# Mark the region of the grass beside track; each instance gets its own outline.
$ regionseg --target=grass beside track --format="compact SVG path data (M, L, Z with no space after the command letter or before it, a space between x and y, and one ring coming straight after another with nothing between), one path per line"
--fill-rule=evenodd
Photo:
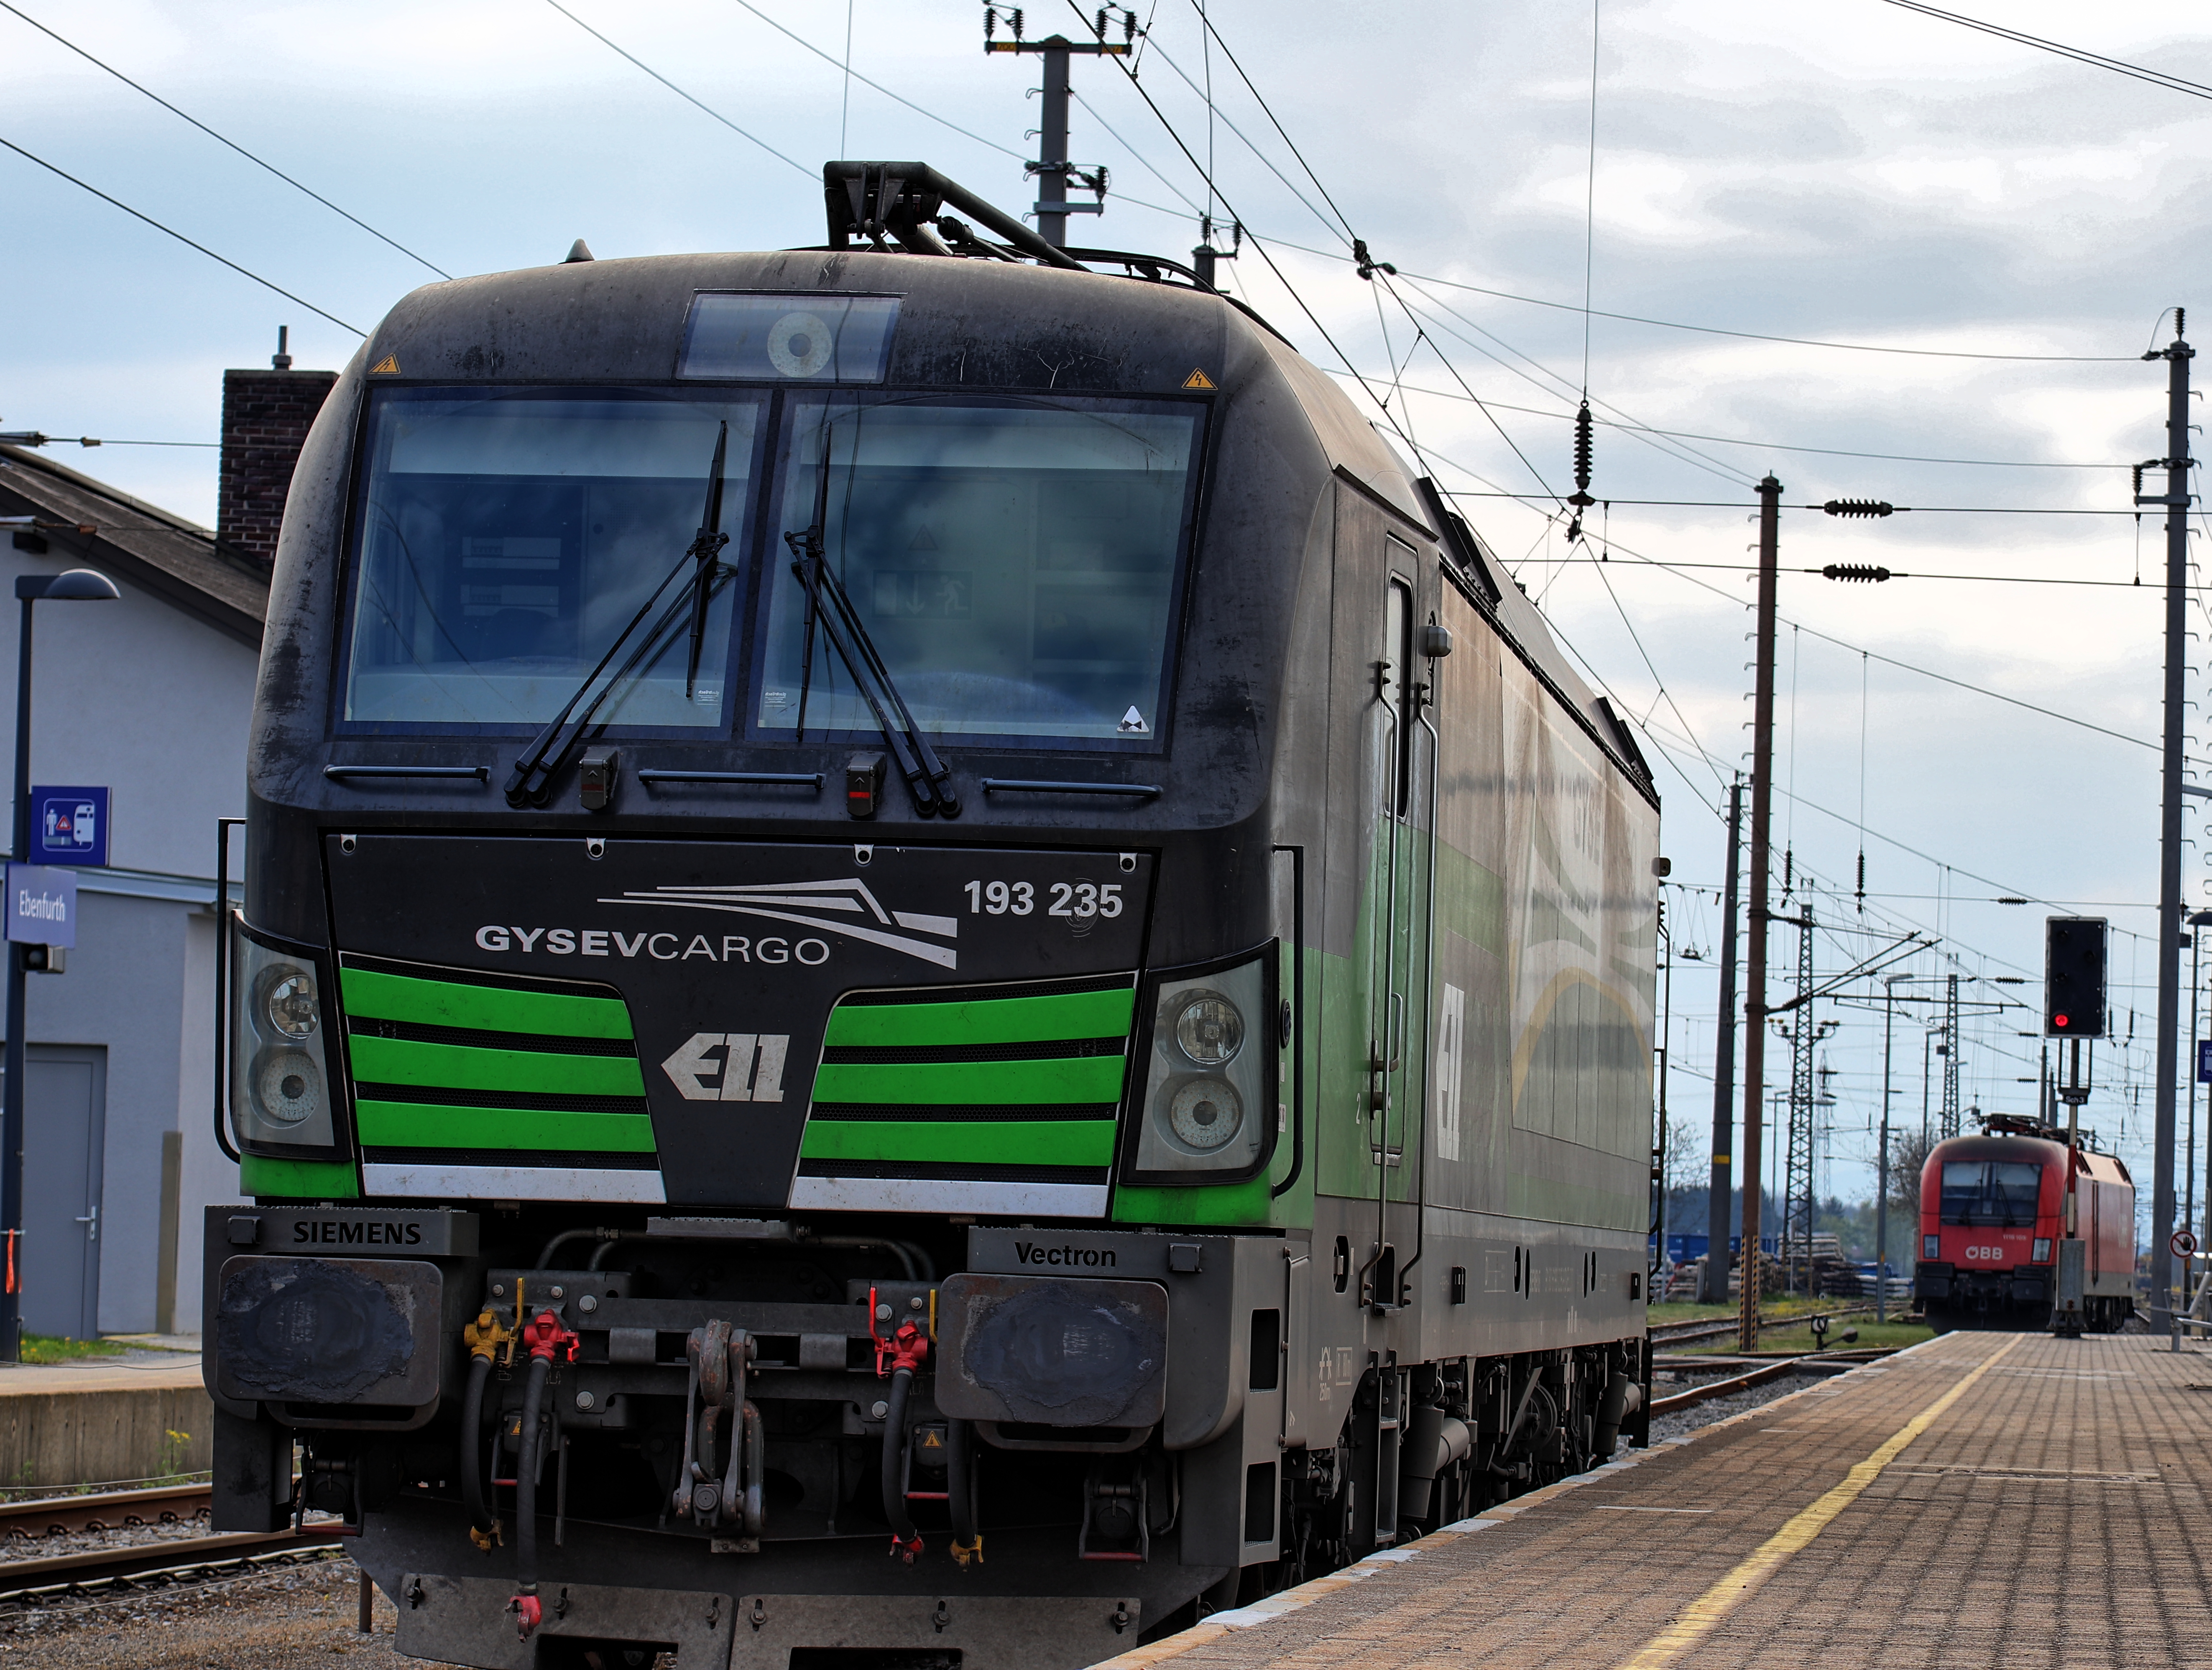
M83 1340L24 1333L21 1338L21 1360L27 1363L53 1363L82 1359L120 1355L131 1348L122 1343L103 1339Z
M1760 1307L1763 1326L1791 1317L1836 1311L1870 1301L1832 1298L1811 1299L1798 1295L1764 1299ZM1738 1306L1733 1302L1725 1304L1679 1303L1656 1303L1648 1307L1650 1324L1655 1328L1668 1324L1701 1321L1733 1320L1738 1314ZM1836 1324L1838 1327L1850 1324L1846 1321Z

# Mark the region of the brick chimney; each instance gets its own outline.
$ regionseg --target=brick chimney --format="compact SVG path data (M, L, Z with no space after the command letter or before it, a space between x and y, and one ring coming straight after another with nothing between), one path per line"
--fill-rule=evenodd
M235 369L224 372L218 502L218 540L266 571L272 568L288 488L307 432L337 379L337 372L293 370L286 328L280 328L278 350L268 370Z

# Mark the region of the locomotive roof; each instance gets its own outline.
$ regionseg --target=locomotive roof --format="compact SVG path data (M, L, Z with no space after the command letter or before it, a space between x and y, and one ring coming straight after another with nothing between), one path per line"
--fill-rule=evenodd
M2068 1148L2062 1138L2037 1134L2002 1133L1963 1135L1941 1140L1929 1150L1928 1164L1956 1160L2006 1160L2052 1163L2062 1163ZM2127 1181L2129 1175L2124 1164L2114 1156L2090 1147L2094 1133L2083 1132L2081 1153L2085 1170Z
M1648 799L1656 799L1632 736L1562 654L1540 614L1486 545L1404 464L1333 380L1246 309L1195 286L1036 265L890 252L801 249L580 260L428 284L403 298L370 333L345 373L348 384L392 376L411 382L666 384L674 375L693 295L703 290L897 295L902 303L883 381L978 392L1188 398L1194 385L1247 411L1246 422L1279 422L1293 409L1333 472L1443 550L1462 587Z

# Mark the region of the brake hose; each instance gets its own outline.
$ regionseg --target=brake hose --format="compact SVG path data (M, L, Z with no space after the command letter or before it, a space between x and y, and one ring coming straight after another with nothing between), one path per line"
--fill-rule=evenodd
M948 1507L953 1533L951 1552L957 1563L964 1569L971 1563L981 1564L982 1546L975 1502L972 1424L957 1418L948 1424Z
M551 1372L556 1352L565 1348L566 1360L574 1362L578 1339L550 1309L539 1314L520 1331L531 1358L526 1385L517 1462L517 1593L507 1607L516 1621L519 1639L527 1642L542 1617L538 1592L537 1478L540 1453L539 1424L543 1412L544 1388Z
M912 1380L927 1363L931 1341L911 1320L902 1324L890 1341L878 1340L879 1375L886 1360L890 1366L891 1386L886 1406L880 1477L883 1507L894 1534L890 1553L910 1565L923 1551L923 1543L907 1509L904 1473L908 1434L906 1419Z
M486 1499L483 1432L483 1396L494 1363L490 1355L472 1356L463 1402L459 1460L465 1506L470 1519L472 1539L487 1549L496 1538L500 1527Z
M463 1337L472 1357L464 1400L459 1456L465 1504L470 1518L470 1538L478 1549L488 1552L499 1540L501 1527L495 1509L486 1497L483 1424L483 1391L501 1346L511 1350L515 1331L505 1325L493 1310L487 1309L464 1327Z

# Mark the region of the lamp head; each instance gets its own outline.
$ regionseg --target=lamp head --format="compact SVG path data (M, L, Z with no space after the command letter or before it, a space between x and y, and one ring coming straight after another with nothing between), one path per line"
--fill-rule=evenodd
M99 572L87 568L66 570L50 581L44 594L46 600L119 600L119 591L112 580Z
M119 591L107 577L92 569L78 568L52 576L35 574L17 576L14 591L18 600L108 600L119 598Z

